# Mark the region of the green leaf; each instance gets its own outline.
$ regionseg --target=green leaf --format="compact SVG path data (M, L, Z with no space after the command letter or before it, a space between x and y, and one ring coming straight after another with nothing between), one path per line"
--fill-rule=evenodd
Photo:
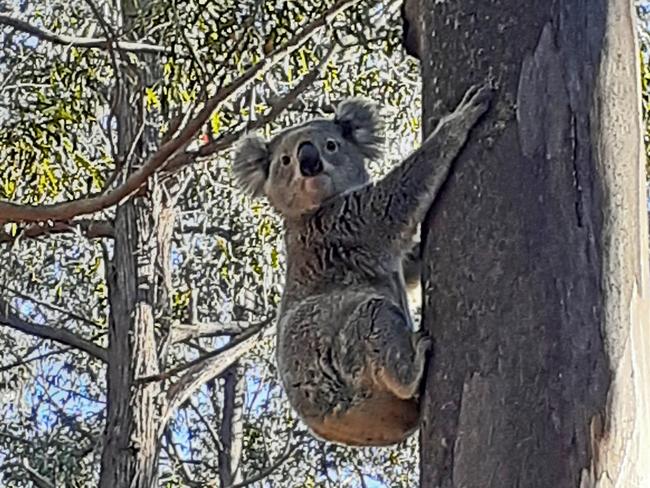
M212 133L215 137L218 134L221 127L221 122L220 113L216 110L212 115L210 120Z
M156 93L153 88L147 87L145 91L146 95L146 108L150 111L152 107L159 110L161 106L160 101Z

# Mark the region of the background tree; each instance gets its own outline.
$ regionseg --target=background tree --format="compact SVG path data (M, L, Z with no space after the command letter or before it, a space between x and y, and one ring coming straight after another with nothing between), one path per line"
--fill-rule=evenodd
M3 486L118 486L132 483L138 462L144 467L139 483L172 486L415 486L418 456L415 439L393 449L348 450L313 440L291 414L276 379L271 325L282 273L278 222L265 203L245 201L230 185L229 146L245 131L257 128L267 133L332 109L338 100L355 93L370 96L382 106L388 125L388 161L372 170L381 173L406 154L417 141L420 85L414 63L399 50L401 2L323 1L204 1L190 0L104 3L89 0L34 2L24 0L0 6L0 340L0 479ZM507 201L492 192L515 169L480 163L468 152L449 188L450 200L460 182L480 177L492 203ZM445 80L466 79L462 63L450 70L448 51L433 44L427 51L447 70L437 80L450 107L465 87ZM483 144L499 143L514 123L507 112L486 122ZM519 28L518 22L497 24L492 14L482 28ZM168 142L182 143L173 155L154 156ZM483 318L482 302L469 295L468 307ZM479 225L486 254L495 238ZM520 185L545 175L538 166ZM471 45L478 63L486 62L486 53ZM500 82L512 88L512 66ZM432 446L425 443L425 465L430 467ZM474 361L481 349L473 348L466 356ZM498 157L499 166L517 161ZM470 208L482 192L465 201ZM576 341L566 334L560 337L569 345ZM441 28L440 36L458 35ZM434 113L428 99L424 113ZM254 66L256 75L242 79ZM459 13L460 30L467 18ZM471 341L473 330L462 328Z
M277 2L124 1L101 4L88 0L73 2L16 2L0 14L3 56L0 89L0 247L0 348L6 352L0 363L0 474L4 486L221 486L293 482L297 486L366 486L375 480L394 486L413 486L417 460L414 441L395 449L352 451L314 441L292 415L276 380L271 327L282 274L278 223L264 202L249 202L231 188L229 168L229 148L244 132L259 129L266 133L331 110L342 97L368 95L384 107L392 158L400 158L417 141L417 66L399 50L399 4L351 1ZM383 173L390 164L373 169Z
M461 157L440 201L433 209L425 237L427 266L423 322L436 339L426 387L423 427L421 433L421 487L588 486L645 486L650 483L648 406L650 402L650 310L646 205L641 137L638 48L635 39L635 21L631 2L608 0L588 2L467 1L461 2L413 2L423 26L415 46L422 58L423 120L437 119L457 101L469 84L491 79L498 89L493 107ZM423 127L426 134L434 127L431 122Z

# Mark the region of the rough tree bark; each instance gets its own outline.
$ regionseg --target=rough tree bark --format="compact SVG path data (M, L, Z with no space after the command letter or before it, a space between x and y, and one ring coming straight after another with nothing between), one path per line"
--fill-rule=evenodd
M163 401L160 382L137 383L136 379L158 374L160 367L157 347L158 341L156 324L165 323L165 317L171 317L167 291L170 286L170 262L171 239L175 215L173 204L155 177L149 181L145 191L119 206L116 211L113 256L107 268L107 280L109 291L109 337L107 376L107 416L100 472L100 488L150 488L158 485L158 463L161 441ZM119 74L122 83L117 86L118 94L115 116L118 133L117 146L119 160L128 162L124 177L136 170L158 148L158 129L151 124L141 128L145 108L138 94L142 93L143 87L152 85L159 74L159 62L154 56L146 57L138 77L127 72L126 63L121 64L125 71ZM122 0L125 30L129 30L131 17L129 13L143 7L128 0Z
M439 200L432 209L425 238L424 323L436 341L425 387L421 436L421 487L533 487L650 486L650 316L646 218L634 18L631 2L622 0L552 0L533 2L522 0L416 0L404 11L409 18L411 50L420 52L423 81L423 117L425 134L432 130L434 120L456 103L471 84L491 78L498 89L492 110L473 134Z
M220 486L224 488L242 482L241 460L243 444L243 405L246 386L242 367L238 364L234 364L222 376L224 381L223 392L223 406L221 410L221 421L219 431L219 436L221 443L221 448L218 453Z
M159 231L168 227L170 213L163 208L162 193L158 187L149 194L127 202L118 209L115 225L116 231L112 275L108 277L110 294L109 355L107 374L107 421L101 467L100 488L149 488L157 486L162 404L163 398L159 381L136 385L135 379L160 373L156 345L154 311L158 309L157 292L162 252L161 247L169 245L171 236Z

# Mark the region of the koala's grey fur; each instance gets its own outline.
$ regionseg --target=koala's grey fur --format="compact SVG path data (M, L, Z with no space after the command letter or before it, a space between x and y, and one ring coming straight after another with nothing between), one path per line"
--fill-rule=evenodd
M372 104L354 98L340 104L333 119L317 119L285 130L268 141L249 136L239 146L232 166L237 183L251 196L265 195L284 218L287 265L285 287L279 311L277 351L278 369L291 404L314 433L326 439L351 445L385 445L403 440L417 428L419 417L417 395L431 339L413 331L405 293L405 268L413 268L417 277L417 265L404 266L403 260L416 229L430 207L473 126L488 107L491 91L487 87L471 88L453 113L443 119L421 147L380 181L371 184L364 163L371 158L380 158L380 122Z

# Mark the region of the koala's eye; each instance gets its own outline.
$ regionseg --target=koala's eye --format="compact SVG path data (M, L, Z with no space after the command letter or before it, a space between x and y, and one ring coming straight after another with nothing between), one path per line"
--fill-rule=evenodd
M283 155L281 159L282 164L285 166L289 165L291 161L291 158L287 155Z
M329 152L333 152L336 151L337 147L337 143L333 140L329 139L326 144L326 148Z

